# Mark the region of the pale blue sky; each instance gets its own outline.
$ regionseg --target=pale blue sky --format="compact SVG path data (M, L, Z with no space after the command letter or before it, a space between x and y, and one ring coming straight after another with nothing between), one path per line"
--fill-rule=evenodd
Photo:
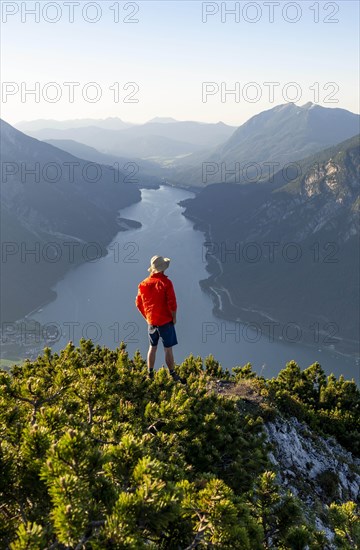
M269 22L269 8L264 1L255 2L145 1L130 2L126 11L126 2L80 2L74 9L75 22L70 23L68 9L63 2L40 2L40 22L23 10L34 8L35 2L2 2L1 77L3 82L15 82L20 91L6 100L3 92L1 99L1 116L10 123L41 118L67 119L74 118L103 118L116 115L127 121L141 123L155 116L170 116L180 120L219 121L239 125L258 112L291 99L296 88L289 87L285 96L281 90L291 82L296 82L300 105L312 101L328 107L341 107L359 113L359 3L355 1L322 2L306 1L290 2L284 1L274 2L274 23ZM58 102L52 103L40 96L37 102L32 95L21 101L20 89L33 88L38 81L41 94L48 82L56 82L62 95ZM82 96L83 85L95 81L103 93L100 101L91 103ZM140 88L134 96L138 103L124 103L122 99L134 89L122 90L126 82L135 82ZM243 96L249 82L256 82L260 100L252 103ZM219 91L204 101L202 97L203 82L212 82ZM234 8L237 3L240 9L240 22L235 22L234 16L222 12L225 21L221 22L221 10ZM240 93L239 102L231 95L225 95L222 103L220 90L233 89L237 81ZM70 102L65 82L81 82L75 90L75 101ZM94 5L98 7L99 21L91 24L83 19L82 9L88 4L88 19L94 18L96 13ZM264 82L279 82L272 104ZM55 8L49 7L45 17L42 11L46 4L56 4L60 20L54 24L46 21L55 17ZM138 23L123 23L124 16L131 16L134 4L140 9L133 17ZM110 87L115 82L119 83L120 101L116 102ZM116 23L111 5L119 7L120 22ZM202 22L204 9L218 11ZM5 23L5 10L18 9L18 13L9 16ZM285 21L283 14L293 20L299 13L299 21L292 23ZM337 103L324 102L330 92ZM315 22L315 9L318 9L319 22ZM48 88L50 98L56 88ZM318 94L312 88L317 81ZM247 89L252 95L256 89L252 87ZM339 21L325 23L326 18ZM95 90L89 87L90 98ZM260 21L250 23L257 16Z

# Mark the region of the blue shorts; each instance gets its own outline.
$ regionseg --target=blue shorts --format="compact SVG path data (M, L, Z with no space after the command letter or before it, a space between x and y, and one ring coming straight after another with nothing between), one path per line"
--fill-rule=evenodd
M160 337L165 348L170 348L178 343L176 335L175 327L172 321L169 322L164 324L160 326L154 325L148 325L148 331L149 341L151 346L157 346Z

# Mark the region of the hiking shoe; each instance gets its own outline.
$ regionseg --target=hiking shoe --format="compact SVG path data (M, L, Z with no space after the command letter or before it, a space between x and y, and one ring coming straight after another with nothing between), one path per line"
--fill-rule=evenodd
M179 382L183 384L187 383L186 382L186 380L180 377L175 371L176 370L171 370L173 371L169 371L169 373L172 378L175 382Z
M154 378L154 369L148 369L147 374L148 379L153 380Z

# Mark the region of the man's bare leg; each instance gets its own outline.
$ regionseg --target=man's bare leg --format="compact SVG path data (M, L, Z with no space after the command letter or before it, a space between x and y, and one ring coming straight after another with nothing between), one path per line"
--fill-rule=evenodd
M154 346L150 345L148 350L147 359L147 366L148 370L150 370L154 369L155 360L156 356L157 346Z
M165 361L170 372L172 372L174 369L175 364L172 347L166 347L168 348L164 348L165 356Z
M180 377L175 371L174 366L175 368L175 363L172 349L171 347L169 348L164 348L165 354L165 360L169 370L169 372L172 377L174 381L183 383L184 385L186 382L186 380Z

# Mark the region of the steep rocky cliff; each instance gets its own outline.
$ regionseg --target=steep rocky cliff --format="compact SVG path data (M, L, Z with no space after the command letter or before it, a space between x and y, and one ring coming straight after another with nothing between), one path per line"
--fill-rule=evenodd
M336 548L333 542L334 534L328 523L328 506L332 501L344 502L351 501L358 502L360 495L360 460L344 448L331 437L322 437L312 431L305 423L298 420L294 417L286 419L278 416L274 421L266 423L264 427L267 434L267 439L272 446L272 450L269 454L270 459L277 471L278 482L284 489L288 489L304 503L304 508L309 518L313 520L317 529L324 531L329 542L329 548Z

